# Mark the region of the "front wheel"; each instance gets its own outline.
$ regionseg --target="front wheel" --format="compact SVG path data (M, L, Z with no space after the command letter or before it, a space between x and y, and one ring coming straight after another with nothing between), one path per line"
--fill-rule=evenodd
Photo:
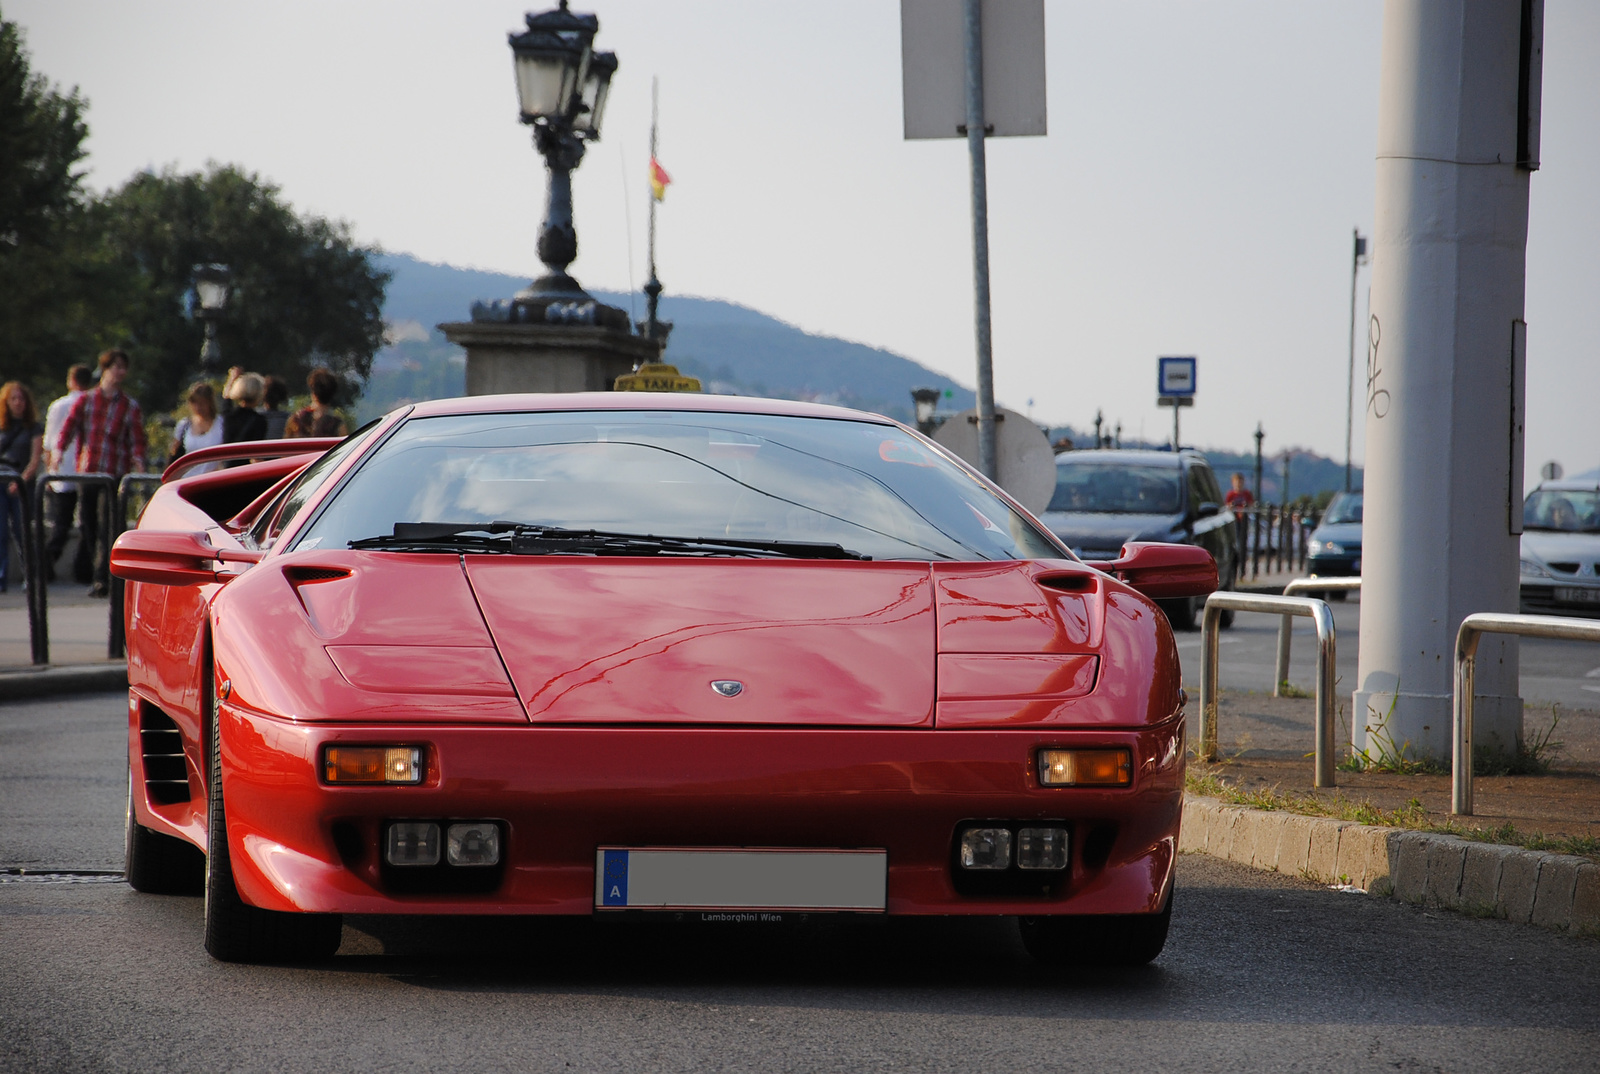
M211 701L208 794L208 832L204 882L205 906L205 949L218 961L295 963L317 961L331 957L340 945L342 926L340 915L278 912L250 906L240 898L232 875L222 782L218 706Z
M1145 965L1155 959L1164 948L1171 921L1173 895L1169 894L1164 909L1157 914L1021 917L1019 923L1022 941L1035 960L1049 967L1132 967Z

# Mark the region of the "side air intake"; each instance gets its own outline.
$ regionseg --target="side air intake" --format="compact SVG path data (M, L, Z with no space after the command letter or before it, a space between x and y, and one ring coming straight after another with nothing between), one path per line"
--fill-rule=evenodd
M150 803L164 805L190 801L191 797L181 733L170 717L147 701L140 704L140 739L147 796Z

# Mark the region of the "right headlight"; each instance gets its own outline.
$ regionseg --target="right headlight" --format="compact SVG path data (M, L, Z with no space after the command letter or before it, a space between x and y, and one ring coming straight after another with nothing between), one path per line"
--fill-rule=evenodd
M1551 578L1553 577L1550 571L1540 563L1523 558L1520 562L1520 572L1523 577Z
M1312 540L1308 546L1309 554L1313 556L1322 555L1343 555L1345 551L1342 545L1330 541Z

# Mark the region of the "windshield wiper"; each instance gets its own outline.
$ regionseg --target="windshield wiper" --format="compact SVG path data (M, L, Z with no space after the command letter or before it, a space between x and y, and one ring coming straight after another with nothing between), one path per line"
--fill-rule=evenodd
M869 556L834 543L669 536L566 528L505 522L485 524L396 523L394 534L350 541L350 548L398 551L452 551L545 555L572 554L585 555L745 556L808 559L871 560Z

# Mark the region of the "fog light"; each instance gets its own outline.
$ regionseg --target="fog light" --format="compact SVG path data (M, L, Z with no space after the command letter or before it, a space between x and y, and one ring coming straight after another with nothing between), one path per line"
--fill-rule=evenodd
M962 833L960 845L960 862L963 868L973 870L1002 870L1010 867L1012 838L1011 832L1003 828L969 828Z
M1092 785L1113 786L1127 786L1131 784L1131 752L1126 749L1046 749L1038 753L1038 771L1041 784L1056 786Z
M500 851L498 826L492 822L452 823L447 830L447 860L451 866L493 866L499 862Z
M422 750L417 747L352 746L327 746L324 751L323 773L327 783L366 783L417 784L422 782L425 769Z
M1021 828L1017 833L1017 864L1021 870L1061 870L1067 866L1067 831L1063 828Z
M396 866L436 866L440 859L440 824L429 822L394 822L389 827L386 856L389 864Z

